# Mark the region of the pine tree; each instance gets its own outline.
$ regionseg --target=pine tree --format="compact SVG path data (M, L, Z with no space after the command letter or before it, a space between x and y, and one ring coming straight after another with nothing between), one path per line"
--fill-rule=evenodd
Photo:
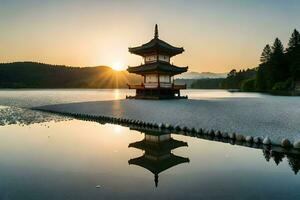
M289 63L289 65L290 73L294 80L297 79L299 79L300 71L300 34L295 28L289 40L288 46L286 50L287 53L286 56Z
M282 159L286 156L284 154L279 152L273 151L271 151L271 157L275 160L273 161L277 164L275 165L280 165L278 164L284 160Z
M281 41L277 38L276 38L273 44L272 49L272 55L275 56L282 56L284 53L284 48Z
M230 71L227 75L228 77L232 77L236 76L237 72L236 73L236 69L234 69Z
M289 71L289 68L286 63L285 58L284 52L284 48L281 41L277 38L276 38L272 47L272 51L271 58L269 64L267 68L268 89L272 89L273 88L275 83L284 81L287 79Z
M268 80L266 78L266 64L264 63L259 65L256 77L256 89L259 91L266 91L267 89L267 82Z
M300 160L299 155L295 155L289 154L291 155L287 155L288 162L291 168L294 172L296 174L299 172L300 168Z
M270 158L271 158L271 154L269 150L267 150L263 149L262 152L263 150L263 154L267 162L269 162Z
M269 61L271 57L272 51L270 46L269 45L268 43L264 48L260 58L260 61L263 63L265 63Z
M300 46L300 34L295 28L292 34L290 39L289 39L287 51L289 51L287 52L291 51L296 48Z

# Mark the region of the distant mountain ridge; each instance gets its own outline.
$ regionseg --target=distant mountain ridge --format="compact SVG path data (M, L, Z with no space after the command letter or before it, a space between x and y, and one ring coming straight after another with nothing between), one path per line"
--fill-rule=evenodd
M227 73L220 73L204 72L200 72L202 73L196 72L187 72L176 76L175 79L210 79L225 78L227 77Z

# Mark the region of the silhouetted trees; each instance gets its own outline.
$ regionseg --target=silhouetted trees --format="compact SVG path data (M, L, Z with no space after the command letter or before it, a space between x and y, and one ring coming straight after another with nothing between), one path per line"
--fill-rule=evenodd
M266 161L269 162L272 157L276 165L279 165L282 161L283 163L283 159L286 158L289 165L292 171L296 174L299 172L300 168L300 154L298 153L293 154L291 153L285 153L277 151L276 151L269 149L263 149L262 151Z
M262 54L261 53L261 57L260 59L261 63L265 63L269 61L271 57L272 51L270 46L269 45L268 43L264 48Z
M300 168L300 156L296 154L288 154L287 157L289 165L295 174L297 174L299 172Z
M293 51L300 46L300 35L299 33L295 28L292 34L290 39L289 40L288 45L287 52L291 52Z
M287 63L288 63L291 77L291 79L296 80L298 80L300 77L300 35L298 31L296 30L294 30L288 44L288 47L286 51Z
M287 77L288 70L285 62L284 51L283 45L282 45L281 41L277 38L276 38L272 47L272 53L271 53L269 61L261 64L259 68L258 73L264 78L262 79L258 82L263 84L263 86L257 86L262 90L271 90L275 85L277 83L285 80Z
M293 73L294 68L290 65L295 61L296 57L292 55L299 47L299 33L295 29L289 41L288 47L285 52L284 48L280 40L276 38L271 49L272 49L269 59L265 59L261 60L263 62L259 66L258 73L257 73L255 89L259 91L282 91L291 90L293 82L296 78L295 73ZM264 49L263 55L265 51L269 51Z
M278 165L282 162L284 157L285 157L285 154L280 152L275 151L271 151L271 156L276 164L277 165Z
M115 72L110 68L105 66L93 67L71 67L31 62L17 62L13 63L6 63L0 64L0 88L124 88L128 82L137 83L141 83L141 78L135 75L130 74L126 72Z
M232 70L228 73L227 78L223 80L221 84L221 88L226 89L239 89L241 88L244 81L252 78L255 77L256 73L256 69L251 69L241 70L237 72L234 68L233 70Z
M263 92L282 91L292 91L294 87L295 82L300 78L300 36L299 32L295 29L292 34L289 40L287 48L285 49L280 39L276 38L272 46L267 44L264 48L261 55L260 59L261 63L256 69L252 69L257 73L252 77L247 76L242 78L242 74L238 73L234 70L229 73L227 78L224 81L223 88L230 88L237 87L245 91L259 91Z
M263 149L262 151L265 159L266 159L266 160L268 163L271 157L271 155L270 150L267 150Z

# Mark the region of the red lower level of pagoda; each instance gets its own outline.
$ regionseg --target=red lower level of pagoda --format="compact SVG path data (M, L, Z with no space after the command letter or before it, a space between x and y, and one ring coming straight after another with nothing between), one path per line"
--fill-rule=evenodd
M126 96L127 99L185 99L188 97L186 96L180 96L180 89L186 89L186 85L178 85L172 84L171 87L163 87L159 86L153 87L144 87L146 86L142 84L140 85L128 85L129 89L136 89L136 95L134 96Z

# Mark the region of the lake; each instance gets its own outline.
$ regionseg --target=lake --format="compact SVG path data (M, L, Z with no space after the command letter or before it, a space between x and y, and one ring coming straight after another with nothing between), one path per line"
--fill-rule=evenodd
M298 173L300 166L300 155L281 153L270 149L252 148L199 138L195 136L144 130L136 127L127 127L111 123L87 121L46 113L29 110L30 107L44 105L62 103L121 99L132 92L128 90L0 90L0 199L300 199L300 179ZM183 93L196 100L207 99L221 100L231 98L240 98L250 102L252 98L275 99L298 98L290 97L277 97L255 93L232 93L221 90L188 90ZM159 137L161 142L156 142Z

